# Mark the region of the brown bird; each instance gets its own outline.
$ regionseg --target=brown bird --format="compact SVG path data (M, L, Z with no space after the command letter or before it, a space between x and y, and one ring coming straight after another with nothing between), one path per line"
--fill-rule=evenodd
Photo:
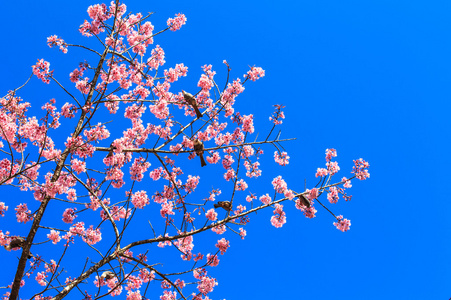
M5 245L4 248L9 251L12 249L17 248L23 248L24 245L26 241L25 240L23 237L17 236L18 237L14 237L10 242L9 245ZM31 253L28 255L28 259L32 258L33 256Z
M109 157L113 155L113 151L117 148L114 146L113 145L113 141L110 145L110 150L106 157Z
M116 277L116 276L113 272L109 271L106 271L102 273L101 278L105 280L108 280Z
M310 208L311 204L309 200L303 195L302 194L298 196L299 200L300 200L300 204L306 206L308 208Z
M191 105L194 109L198 119L202 117L202 113L199 111L195 97L191 94L182 90L182 93L186 102Z
M232 209L231 202L229 201L220 201L216 204L214 204L214 208L218 208L220 207L226 210L226 211L230 211Z
M193 141L194 149L196 153L200 158L201 163L201 167L205 166L207 165L205 161L203 156L204 150L204 146L202 142L199 140L197 139Z

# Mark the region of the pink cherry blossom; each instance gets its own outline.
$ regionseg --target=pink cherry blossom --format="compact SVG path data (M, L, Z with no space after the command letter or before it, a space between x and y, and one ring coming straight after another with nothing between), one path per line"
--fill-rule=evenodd
M260 67L251 67L251 70L247 72L247 74L243 76L246 78L248 78L253 81L257 81L256 80L265 76L265 71Z
M271 220L271 223L274 227L279 228L283 226L286 222L286 215L284 211L283 210L283 205L279 204L275 204L275 210L273 211L275 215L271 217L270 222Z
M322 177L327 176L328 172L328 170L324 168L317 168L317 173L316 171L315 177Z
M208 210L205 216L206 216L206 218L212 221L216 221L217 219L217 215L218 215L213 208Z
M288 164L289 162L289 158L290 158L287 154L287 152L284 152L280 153L277 151L275 151L274 154L274 159L279 165L284 166Z
M287 189L287 185L285 181L283 180L281 176L277 176L279 177L274 178L272 182L274 188L277 193L281 193L283 194Z
M342 215L339 215L337 218L337 222L335 222L333 223L335 227L343 232L349 231L351 224L350 220L346 219L345 218L344 220Z
M338 202L339 197L338 195L338 191L336 187L330 187L327 196L328 201L333 204Z
M47 284L45 280L45 278L48 276L43 272L38 272L35 278L35 279L41 286L45 286Z
M31 212L28 208L26 203L22 204L20 204L15 208L17 221L25 223L32 220L34 218L30 215L31 213Z
M0 216L2 216L3 217L5 213L8 209L8 205L7 207L4 202L0 202Z
M328 167L328 171L331 176L337 173L340 169L339 165L338 167L338 162L327 162L326 165Z
M343 187L346 188L350 188L352 187L351 180L349 180L345 177L344 176L341 180L343 183L344 181L344 183Z
M213 227L211 230L214 232L218 234L222 234L226 232L226 226L223 224L221 224L221 225Z
M176 300L177 298L177 292L173 291L165 291L167 290L163 291L163 295L161 297L160 295L160 300ZM139 299L141 300L141 298Z
M180 29L182 25L186 24L186 20L187 20L184 14L177 13L175 18L170 18L167 20L167 24L170 28L171 31L176 31Z
M335 149L331 148L332 149L326 149L326 162L330 162L332 158L332 157L336 157L337 155L337 151Z
M50 71L49 69L50 63L45 61L42 59L41 59L36 63L37 64L32 66L33 70L33 74L35 75L45 83L49 84L50 80L48 79L51 78L53 71Z
M214 287L218 285L218 284L215 278L212 278L205 276L206 277L202 277L201 281L198 285L197 287L200 293L201 293L204 295L205 295L213 291Z
M358 178L360 180L365 180L370 177L370 175L368 171L369 163L364 160L360 158L360 159L354 161L355 167L354 165L352 173L354 173L357 179Z
M146 191L138 191L133 194L131 198L132 200L132 204L137 208L141 209L145 207L150 202Z
M94 230L92 225L88 228L82 236L83 241L90 245L93 245L97 243L102 239L101 237L101 233L99 228L95 229Z
M62 38L59 38L55 35L54 35L47 38L47 43L50 48L54 46L59 46L60 51L64 52L62 53L67 53L67 45Z
M248 184L242 179L240 179L240 180L236 182L236 190L241 191L243 191L247 189L248 188Z
M243 239L244 239L247 234L246 230L244 230L241 226L239 229L239 234L242 240Z
M77 216L75 212L76 208L68 208L64 211L63 216L63 222L68 223L72 223Z
M266 205L270 203L272 200L272 198L268 195L270 194L264 194L266 195L262 195L259 199L262 203Z
M216 255L207 254L207 261L208 265L213 266L218 266L219 262L218 256Z
M61 234L57 231L53 230L51 230L51 233L47 234L47 238L51 239L53 244L57 244L61 239L62 238L58 235Z
M217 244L215 246L220 250L221 254L224 254L226 251L228 247L229 249L229 241L228 241L224 238L220 239L222 240L218 240Z
M253 133L254 131L253 116L251 113L250 115L244 116L242 118L243 125L242 126L244 132Z

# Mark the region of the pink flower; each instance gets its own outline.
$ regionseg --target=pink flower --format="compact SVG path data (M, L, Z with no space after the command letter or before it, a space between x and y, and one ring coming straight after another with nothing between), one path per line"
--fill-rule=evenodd
M218 215L213 208L211 209L209 209L206 214L206 218L212 221L216 221L217 219L217 215Z
M283 194L287 189L287 185L285 181L284 181L280 175L279 176L273 179L272 183L274 188L277 193L281 193Z
M194 176L188 175L188 177L187 181L185 185L185 191L189 193L194 192L194 191L199 183L200 176Z
M341 181L345 183L344 184L343 187L346 188L350 188L352 187L351 180L349 180L345 177L343 177Z
M29 211L26 202L25 204L20 204L15 208L17 221L25 223L32 220L34 218L30 215L31 213L30 209Z
M139 276L144 283L146 283L153 280L155 277L155 271L153 271L149 272L148 269L141 269L139 275Z
M159 67L159 66L163 66L165 62L164 57L165 59L165 54L162 48L158 45L156 45L156 46L151 52L151 57L147 60L147 64L151 69L155 69Z
M130 172L131 178L133 180L139 181L138 182L142 180L144 175L143 175L151 165L148 161L147 163L144 158L140 157L141 158L135 158L135 160L133 164L130 168Z
M164 70L164 74L167 79L167 81L172 83L173 82L177 81L179 77L183 76L186 77L188 68L183 65L185 64L177 64L174 69L172 68L171 68L168 70Z
M247 189L248 187L247 183L242 179L240 179L236 184L236 190L241 191L243 191Z
M221 224L221 225L213 227L211 230L216 233L219 234L223 234L226 230L226 226L223 224Z
M67 102L66 102L63 106L61 110L61 115L62 115L66 118L73 118L78 110L76 106Z
M270 194L266 194L262 196L259 199L262 203L266 205L270 203L272 200L270 196L268 195Z
M124 288L129 291L133 289L139 289L141 286L143 282L140 277L132 275L129 275L127 279L127 286Z
M244 239L247 234L246 230L244 230L241 226L239 229L239 232L240 230L239 234L242 240L243 239Z
M55 35L54 35L47 38L47 43L50 48L51 48L54 46L59 46L60 51L64 52L62 53L67 53L67 44L65 43L63 39L59 38Z
M35 276L35 280L42 286L45 286L46 284L45 278L47 277L44 272L38 272L36 278Z
M328 194L327 193L327 198L329 202L333 204L337 203L339 198L338 193L338 191L336 187L330 187Z
M331 176L337 173L340 169L339 165L338 167L338 162L327 162L326 165L328 168L328 170Z
M52 229L50 234L47 234L47 238L48 238L53 241L52 242L53 244L57 244L61 239L62 238L58 235L61 234L57 231L53 230Z
M82 236L83 241L90 245L93 245L97 243L102 239L100 229L98 228L94 230L92 225L88 228Z
M49 69L50 63L45 61L42 59L41 59L36 63L37 64L32 66L33 72L34 76L35 75L45 83L49 84L50 80L48 79L52 77L53 71L49 71Z
M253 133L254 131L253 119L253 115L251 113L250 115L244 116L242 118L243 125L242 126L244 132Z
M227 182L228 181L236 177L235 171L231 168L230 169L229 168L225 174L224 172L224 178Z
M172 201L168 202L162 203L160 213L163 218L164 218L168 215L175 215L175 212L173 210L173 202Z
M335 222L333 223L335 227L343 232L349 231L351 224L350 220L346 219L343 219L343 216L341 215L337 217L337 222Z
M143 209L145 205L146 206L150 202L148 197L146 191L138 191L133 194L131 198L132 200L133 205L137 208Z
M211 266L218 266L219 262L218 256L217 255L213 255L207 254L207 264Z
M141 300L143 299L141 295L139 290L138 290L134 292L133 292L130 290L128 290L128 294L127 295L126 300Z
M176 300L177 296L177 292L173 291L168 291L164 290L162 296L160 296L160 300Z
M319 194L317 188L313 188L312 190L307 190L309 189L305 190L309 193L306 194L306 196L309 200L313 200L317 198Z
M86 162L78 159L76 159L75 158L71 160L71 166L73 171L78 174L86 172Z
M215 278L210 278L206 276L204 277L202 277L201 281L198 285L197 287L200 293L201 293L204 295L205 295L213 291L214 287L218 285L218 284Z
M335 149L331 148L332 149L326 149L326 162L330 162L332 157L336 157L337 155L337 153Z
M274 227L279 228L283 226L286 222L286 216L284 211L283 210L283 205L279 204L275 204L275 210L273 211L275 215L271 217L271 223Z
M177 16L173 19L174 18L169 18L167 21L167 25L169 26L171 31L175 31L180 29L182 25L186 24L186 20L187 20L184 14L179 14L181 13L175 15Z
M355 167L354 165L352 173L354 173L357 178L361 180L364 180L370 177L370 175L368 171L369 166L368 162L367 162L361 158L358 160L354 160Z
M4 216L4 213L8 210L8 206L6 206L4 202L0 202L0 216Z
M257 199L257 196L252 194L247 196L246 195L246 200L247 202L251 202L256 199Z
M275 110L273 114L269 119L271 121L276 125L278 125L282 124L282 120L280 120L285 118L283 111L281 109L285 107L281 105L274 105L275 109Z
M275 162L276 162L280 165L283 166L287 165L289 162L289 158L290 158L287 154L287 152L283 152L279 154L279 152L277 151L274 152L274 156Z
M222 240L218 240L217 244L215 246L220 250L221 254L224 254L229 246L229 241L228 241L224 238L220 239Z
M63 222L68 223L72 223L77 216L75 212L76 208L68 208L64 211L63 216Z
M316 171L315 177L322 177L327 176L328 172L327 169L323 168L317 168L317 173Z
M250 80L255 81L260 78L265 76L265 71L260 67L251 67L251 70L246 73L248 74L244 75L245 78L249 78Z

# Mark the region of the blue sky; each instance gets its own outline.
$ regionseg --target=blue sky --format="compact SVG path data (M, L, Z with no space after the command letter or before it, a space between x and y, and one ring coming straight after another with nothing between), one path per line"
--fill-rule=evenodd
M220 281L211 297L219 299L448 299L451 295L450 284L451 276L449 204L448 190L451 179L447 154L450 144L450 28L451 3L444 1L197 1L131 1L125 2L131 12L156 12L150 19L157 29L163 28L167 19L180 11L187 16L187 24L178 32L161 35L155 42L165 48L167 68L182 62L189 67L189 76L183 82L195 86L203 64L212 64L220 79L227 73L221 62L226 59L232 67L232 78L241 77L251 64L266 70L266 78L248 85L240 98L239 111L256 115L256 128L265 136L273 103L286 105L282 137L298 139L283 145L291 157L289 166L282 168L266 165L275 174L282 174L290 187L303 189L305 178L309 188L316 183L314 176L317 167L323 167L325 148L336 148L341 169L338 177L350 176L353 160L361 157L370 162L371 179L353 183L351 202L339 201L332 210L352 220L351 230L343 234L332 225L333 218L319 207L316 219L306 219L293 207L287 207L287 223L280 229L273 228L269 221L272 209L251 217L246 239L231 238L231 248L221 259L220 266L210 272ZM2 95L26 81L37 58L45 58L63 79L83 57L83 52L69 49L67 56L46 46L46 37L55 34L72 43L94 44L94 40L82 37L77 29L87 16L86 7L99 2L85 1L66 2L50 0L19 5L12 1L4 3L2 21L4 45L0 49L0 56L4 58L0 75ZM48 99L62 94L34 79L20 96L38 107ZM263 180L258 193L271 192L267 178ZM0 225L4 228L6 221L0 218ZM275 150L267 148L268 156Z

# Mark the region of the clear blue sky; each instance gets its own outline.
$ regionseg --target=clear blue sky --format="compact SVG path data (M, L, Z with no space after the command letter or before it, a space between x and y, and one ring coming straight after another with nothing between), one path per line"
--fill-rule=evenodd
M195 84L201 72L200 66L210 63L221 77L226 73L221 60L226 59L232 67L233 77L241 77L251 64L266 69L266 78L248 85L240 100L240 112L257 115L256 128L264 136L273 103L286 105L282 137L297 137L296 141L284 145L291 158L290 165L279 172L292 187L315 184L314 171L324 165L325 148L337 148L341 171L338 177L349 176L353 160L361 157L370 162L371 178L365 182L354 182L352 202L340 201L332 210L352 220L351 230L343 234L332 225L333 218L319 207L316 219L307 220L296 209L287 207L287 223L279 230L270 225L271 210L252 216L246 240L231 239L232 246L217 268L211 271L220 282L211 296L215 299L448 299L451 295L450 199L448 190L451 180L448 154L450 147L451 5L448 1L205 1L126 1L129 12L157 12L151 19L157 30L164 27L167 18L181 12L187 16L188 22L179 32L161 35L156 41L166 50L167 68L181 62L189 67L189 84ZM14 0L2 3L3 44L0 53L3 59L0 77L2 95L26 81L37 58L46 58L62 79L75 68L83 52L69 49L68 57L46 46L46 37L55 34L72 43L94 43L78 34L78 26L87 18L86 7L99 2L50 0L17 4ZM48 88L35 79L21 95L37 107L49 99L56 87ZM271 192L267 182L262 186L262 192ZM0 227L5 228L5 219L0 218ZM64 60L73 55L70 65ZM68 299L79 299L77 294ZM268 155L275 150L267 148Z

